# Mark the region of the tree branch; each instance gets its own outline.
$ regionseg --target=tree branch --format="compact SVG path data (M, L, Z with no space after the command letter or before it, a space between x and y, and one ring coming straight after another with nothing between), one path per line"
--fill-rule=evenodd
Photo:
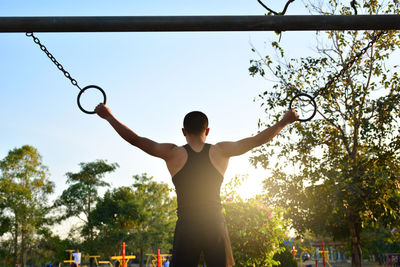
M338 131L342 134L338 136L340 136L344 144L345 148L349 155L350 155L351 151L347 140L346 137L346 135L342 128L338 125L333 122L333 121L326 117L326 115L321 112L318 111L319 114L328 122L338 130Z

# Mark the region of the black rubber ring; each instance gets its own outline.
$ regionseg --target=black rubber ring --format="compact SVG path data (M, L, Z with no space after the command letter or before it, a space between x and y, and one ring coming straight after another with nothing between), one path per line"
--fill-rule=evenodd
M80 98L83 93L87 90L91 88L97 89L98 90L102 93L103 97L103 104L106 104L106 95L103 89L98 86L94 85L90 85L85 87L79 92L77 99L77 102L79 109L83 112L87 114L94 114L97 112L93 111L88 111L83 108L80 103Z
M303 122L305 122L311 120L316 114L317 108L315 100L313 97L305 93L300 93L296 95L290 100L289 109L292 109L292 104L295 99L302 96L309 98L311 100L313 107L314 105L314 110L313 114L309 117L305 119L303 119L299 118L298 121Z

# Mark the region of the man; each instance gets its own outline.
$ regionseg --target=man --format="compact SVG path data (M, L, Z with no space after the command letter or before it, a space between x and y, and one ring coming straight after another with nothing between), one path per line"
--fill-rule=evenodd
M170 267L170 263L169 258L168 256L167 258L163 263L163 267Z
M298 116L294 110L288 111L278 123L251 137L234 142L221 142L214 145L206 144L206 138L209 133L207 116L201 112L196 111L188 113L184 119L182 132L186 139L187 143L184 147L168 143L158 143L147 138L140 136L118 121L104 104L99 104L95 110L98 115L109 122L119 135L128 142L149 154L164 160L171 175L177 193L178 209L178 220L176 226L174 240L171 267L197 267L200 255L202 251L208 267L224 267L233 266L234 262L227 230L221 210L220 188L230 157L241 155L256 147L266 143L279 133L285 126L297 120Z
M80 254L79 249L76 249L76 252L72 253L73 258L75 262L76 267L77 266L80 266L81 262L81 252Z

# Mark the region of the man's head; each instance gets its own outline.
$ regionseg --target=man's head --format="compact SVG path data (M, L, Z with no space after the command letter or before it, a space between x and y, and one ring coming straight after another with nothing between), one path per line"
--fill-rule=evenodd
M203 113L199 111L192 111L185 116L183 123L184 128L184 133L191 135L198 135L204 132L208 131L208 120L207 116Z

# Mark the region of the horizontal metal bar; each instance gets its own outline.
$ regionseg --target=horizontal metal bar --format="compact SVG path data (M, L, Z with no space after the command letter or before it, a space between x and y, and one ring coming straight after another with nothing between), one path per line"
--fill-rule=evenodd
M285 15L283 16L98 16L74 17L0 17L0 32L169 32L192 31L300 31L323 30L400 30L400 15L299 15L293 16Z

